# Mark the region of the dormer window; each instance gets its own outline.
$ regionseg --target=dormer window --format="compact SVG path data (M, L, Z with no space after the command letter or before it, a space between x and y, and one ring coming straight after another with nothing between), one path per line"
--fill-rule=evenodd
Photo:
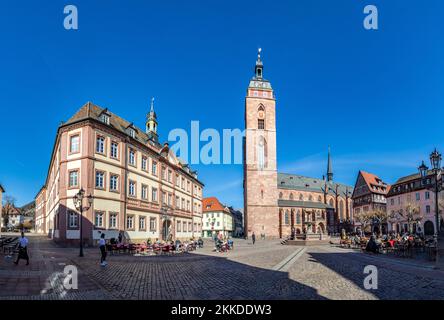
M108 114L104 113L100 116L100 120L103 124L104 123L108 125L110 124L110 116Z
M132 136L130 137L135 138L135 130L132 128L128 128L128 132L129 136Z

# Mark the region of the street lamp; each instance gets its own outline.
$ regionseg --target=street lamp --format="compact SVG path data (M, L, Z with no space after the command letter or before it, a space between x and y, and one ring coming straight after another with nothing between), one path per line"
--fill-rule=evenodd
M84 256L83 251L83 227L82 229L83 223L82 224L83 217L83 211L88 211L92 206L93 202L93 198L91 194L90 195L86 197L88 202L89 207L84 207L83 205L83 201L85 197L85 192L83 188L81 188L78 193L74 195L73 200L74 205L77 210L80 211L80 222L79 226L80 230L80 248L79 257L83 257Z
M428 168L425 164L423 160L422 163L418 168L419 172L420 172L421 178L425 178L427 175Z
M439 208L438 199L440 188L441 190L439 183L438 183L441 178L441 163L442 157L440 153L435 149L430 155L430 161L432 168L433 173L435 180L434 188L435 198L435 222L436 230L435 234L438 235L440 227L439 226ZM421 178L424 179L427 175L428 171L428 167L424 164L424 160L418 169L420 172Z

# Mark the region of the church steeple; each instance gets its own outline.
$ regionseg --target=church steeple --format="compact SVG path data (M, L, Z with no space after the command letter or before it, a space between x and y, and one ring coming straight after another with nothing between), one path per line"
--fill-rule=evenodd
M260 47L258 50L257 58L255 66L255 73L251 80L250 79L249 89L256 89L248 92L249 95L253 95L257 94L257 95L263 94L263 96L264 97L274 98L272 91L272 88L270 82L263 77L263 68L264 68L261 56L262 49ZM262 93L262 90L267 91L269 92L265 94ZM261 92L257 91L260 90Z
M327 181L333 181L333 174L331 161L330 146L328 148L328 156L327 173Z
M146 127L146 133L152 138L153 138L156 142L158 138L157 131L157 124L158 126L157 120L157 116L154 110L154 96L151 100L150 112L147 114Z
M261 60L261 53L262 49L260 47L258 50L258 54L255 69L255 78L258 80L262 80L263 76L263 64Z

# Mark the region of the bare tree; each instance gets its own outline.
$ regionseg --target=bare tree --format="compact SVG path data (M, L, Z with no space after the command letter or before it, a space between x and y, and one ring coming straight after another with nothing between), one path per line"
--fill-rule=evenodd
M376 220L380 227L379 229L381 233L381 226L382 224L387 222L387 217L388 219L386 212L383 210L377 209L373 209L375 210L367 211L363 211L359 213L354 215L355 220L359 222L363 227L363 231L369 226L373 225Z
M2 216L3 220L3 224L5 228L7 228L9 223L9 217L15 210L15 205L16 201L14 197L8 195L4 197L3 204Z

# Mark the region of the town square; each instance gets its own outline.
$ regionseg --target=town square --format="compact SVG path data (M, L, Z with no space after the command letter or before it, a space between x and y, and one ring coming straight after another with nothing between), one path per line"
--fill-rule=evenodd
M442 4L404 9L424 12L417 22L425 24L411 35L402 33L378 15L382 12L399 22L392 14L398 3L371 5L364 1L335 8L343 23L334 24L307 2L269 4L269 20L245 13L264 2L250 0L237 4L234 16L228 8L144 2L143 10L117 2L101 17L99 3L80 1L67 5L45 4L47 19L30 31L12 19L11 53L4 52L5 72L9 77L0 93L4 152L0 158L0 300L103 300L178 301L170 314L202 316L210 310L179 301L376 300L444 300L444 137L441 127L443 79L442 46L433 41L441 22L435 16ZM267 305L251 305L251 314L272 314ZM20 5L5 6L12 17L20 11ZM364 75L361 71L362 59L370 63ZM247 312L244 305L240 310L226 308L224 312ZM231 16L233 25L220 23ZM334 28L316 28L315 23ZM301 27L311 31L300 34ZM28 4L39 11L38 4Z

